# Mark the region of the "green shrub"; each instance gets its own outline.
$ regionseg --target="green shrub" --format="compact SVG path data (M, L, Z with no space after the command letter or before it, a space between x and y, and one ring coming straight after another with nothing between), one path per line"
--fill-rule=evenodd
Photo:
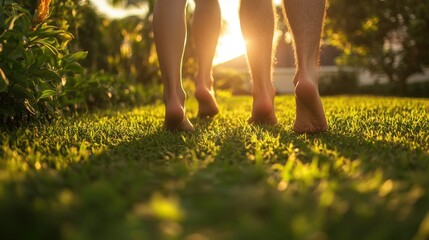
M321 95L331 95L348 94L352 94L356 93L359 86L358 79L356 73L342 70L334 73L328 74L324 74L320 76L319 85L319 90Z
M429 96L429 79L428 79L425 81L408 84L408 86L406 96L411 97L417 97L428 98Z
M59 100L62 107L68 111L85 110L97 108L102 108L116 106L135 106L147 103L152 103L162 98L162 90L160 85L155 83L143 85L132 79L127 78L118 74L114 75L109 73L99 72L94 72L90 74L78 75L69 79L64 87L64 93Z
M77 61L86 57L86 52L68 53L68 43L73 37L69 32L62 30L47 20L32 27L32 14L20 5L11 1L6 0L1 2L0 21L0 121L17 122L34 117L54 117L60 115L58 98L71 90L64 88L71 76L77 73L83 73L83 69Z
M220 90L227 90L231 91L233 95L245 95L250 94L250 88L251 90L250 84L251 84L249 80L246 76L245 74L232 70L215 70L214 75L214 80L215 80L214 84L215 89Z
M386 96L401 96L421 98L425 98L429 97L429 78L428 80L420 82L411 83L407 84L406 92L403 94L399 92L398 93L397 84L393 82L383 83L379 83L377 82L373 84L369 85L361 86L358 90L359 94L371 95Z

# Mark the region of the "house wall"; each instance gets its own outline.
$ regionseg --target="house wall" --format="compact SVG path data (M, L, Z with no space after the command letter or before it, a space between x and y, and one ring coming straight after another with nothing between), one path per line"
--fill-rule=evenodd
M293 83L293 79L295 74L295 68L275 68L273 75L273 82L276 89L278 93L293 93L294 87ZM388 79L386 77L380 76L371 75L368 71L361 71L358 75L358 79L361 86L374 84L376 82L383 83L387 83ZM429 68L425 68L423 74L416 74L410 77L408 82L410 83L426 81L429 81ZM322 66L320 69L320 74L333 74L339 71L339 66ZM250 81L250 76L249 72L247 68L243 68L237 69L233 69L239 72L245 74L249 81L249 83L246 87L250 90L251 86Z

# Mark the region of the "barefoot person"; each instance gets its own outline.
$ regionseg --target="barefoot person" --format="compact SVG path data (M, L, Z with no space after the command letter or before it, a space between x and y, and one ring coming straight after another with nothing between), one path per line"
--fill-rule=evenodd
M285 10L289 26L294 36L297 65L297 71L294 81L297 107L294 131L298 133L312 133L321 132L327 130L327 125L318 89L318 60L321 35L325 13L326 0L284 0ZM185 14L186 0L158 0L155 7L153 19L155 42L164 83L164 98L166 110L164 127L169 130L195 130L187 117L184 104L185 96L181 81L181 71L186 32ZM272 44L274 28L274 16L271 0L241 0L240 9L240 17L242 32L247 44L247 55L252 77L253 85L252 94L253 98L252 113L249 122L260 124L277 124L274 108L274 102L275 90L272 84ZM196 9L193 27L199 71L197 75L195 95L199 103L199 117L211 117L219 113L213 90L212 61L220 29L220 12L217 0L196 0Z
M327 123L324 112L318 89L318 62L323 23L325 16L326 0L284 0L284 8L287 18L289 27L292 32L294 40L295 54L297 66L297 71L294 79L296 104L296 117L293 130L298 133L313 133L327 131Z
M158 0L155 5L153 23L154 38L161 70L164 86L165 120L164 127L169 130L184 130L193 131L194 127L186 115L185 100L186 96L182 86L182 79L181 72L183 55L186 38L186 22L185 14L186 0ZM212 63L220 31L221 23L220 7L217 0L196 0L196 6L193 27L197 61L199 68L196 80L196 89L195 96L199 103L199 117L212 117L218 113L218 107L214 96L212 70Z

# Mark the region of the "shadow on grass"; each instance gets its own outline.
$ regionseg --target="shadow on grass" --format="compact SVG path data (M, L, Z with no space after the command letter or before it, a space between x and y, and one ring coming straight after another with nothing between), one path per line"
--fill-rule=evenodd
M214 144L204 139L205 131L211 131L212 120L194 120L199 127L196 133L175 133L157 130L142 136L132 136L130 141L123 142L89 158L72 163L60 171L48 170L30 171L23 176L6 183L1 191L0 212L2 217L0 239L59 239L63 238L112 239L181 239L188 237L204 236L210 239L283 239L287 238L342 239L361 239L363 233L373 239L410 239L415 233L428 208L428 193L424 193L413 201L407 198L414 185L428 186L427 178L419 178L420 174L428 173L429 154L420 149L416 150L403 145L377 140L367 141L361 134L345 135L333 132L305 137L296 135L280 127L239 126L228 128L212 136ZM285 165L290 155L288 151L266 150L271 143L262 144L266 138L277 138L283 144L289 143L298 149L297 160L304 165L309 165L318 158L320 169L323 162L331 168L328 176L318 177L309 184L300 178L290 179L289 186L279 189L280 178L271 167L276 163ZM360 179L371 178L378 170L382 173L382 183L390 179L404 182L405 186L395 195L379 196L378 191L361 191L353 184L358 184ZM360 162L360 176L351 176L336 165L339 157ZM319 189L325 184L332 185L332 202L324 205L324 191ZM259 155L265 160L258 163L258 150L266 154ZM390 206L396 201L405 206Z
M340 199L346 199L351 204L356 204L355 211L346 211L340 219L344 221L348 218L348 223L343 230L358 233L357 229L365 229L363 236L373 236L377 239L411 239L417 232L420 224L429 210L429 196L427 190L429 186L428 176L429 170L429 154L422 148L413 148L408 145L375 139L368 139L362 134L343 134L333 131L322 134L307 135L305 141L295 135L291 136L297 147L304 153L301 160L310 164L317 158L320 168L324 163L330 165L331 177L337 178L340 185L335 195ZM352 235L343 234L337 235L340 231L334 227L328 230L330 236L338 236L334 239L349 239ZM342 157L351 161L351 165L342 167L335 167L335 164L343 164L335 160ZM349 173L344 170L353 165L355 163L357 176ZM290 132L280 132L281 139L290 140ZM378 187L371 190L371 185L378 183ZM389 193L384 193L384 189L389 189ZM348 184L353 184L353 188L347 187ZM395 182L394 186L389 184Z
M50 169L30 170L20 176L8 176L8 180L2 180L0 191L0 239L66 239L70 238L99 239L132 239L133 220L127 219L127 215L133 207L134 203L147 201L153 192L169 192L171 182L181 178L181 174L186 174L185 169L170 169L167 163L168 156L173 155L180 157L180 152L184 151L186 138L190 134L176 134L160 130L144 136L133 136L134 140L114 146L99 154L92 155L87 159L78 159L74 162L69 162L63 169L57 170ZM143 230L138 239L146 239L144 232L153 233L151 224L143 225L138 232Z

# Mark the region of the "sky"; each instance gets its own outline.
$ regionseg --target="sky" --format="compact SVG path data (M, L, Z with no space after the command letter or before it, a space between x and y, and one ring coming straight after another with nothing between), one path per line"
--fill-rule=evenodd
M245 52L245 45L241 33L238 15L239 0L219 0L223 19L227 22L227 27L223 35L220 36L214 61L214 65L233 59L244 54ZM117 7L113 7L105 0L91 0L91 1L100 13L105 15L111 18L118 19L133 15L143 15L147 12L147 8L143 5L139 7L123 8ZM277 5L282 0L273 0ZM193 0L188 2L192 6L194 5Z
M95 6L99 13L105 15L110 18L115 19L119 19L134 15L136 16L140 15L144 15L147 10L148 9L144 6L134 7L123 8L117 7L113 7L113 6L109 4L107 0L90 0L91 3Z

